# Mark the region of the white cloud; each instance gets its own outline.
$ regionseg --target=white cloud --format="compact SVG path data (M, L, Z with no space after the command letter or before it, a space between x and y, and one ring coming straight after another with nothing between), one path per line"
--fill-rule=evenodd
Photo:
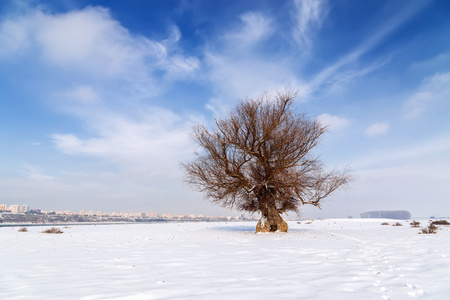
M273 23L271 19L267 16L260 13L254 12L247 12L239 17L242 23L240 27L236 30L229 32L224 36L228 43L233 43L233 47L239 47L248 46L258 42L271 35L273 31Z
M258 50L262 47L261 43L267 38L270 38L274 28L278 25L275 20L257 12L249 12L241 17L242 23L240 27L234 28L211 43L213 45L217 44L222 47L208 47L205 51L205 78L213 82L217 97L235 100L237 98L258 94L262 91L269 91L281 89L287 86L300 90L303 98L307 98L316 91L326 86L330 87L332 92L340 91L345 84L356 78L364 76L379 69L389 62L390 58L380 59L374 62L359 67L357 62L361 57L374 48L406 21L419 11L422 5L413 5L400 13L396 14L382 26L348 53L324 69L319 72L306 83L298 73L305 58L300 54L305 52L303 47L292 52L288 52L282 57L272 56L268 58L264 51ZM304 46L311 42L313 34L320 27L326 16L328 9L328 3L323 1L308 0L295 2L295 14L294 19L296 41ZM287 37L277 36L278 40ZM260 47L248 47L256 44Z
M52 176L46 175L44 171L27 171L26 175L19 178L0 178L0 190L8 186L9 195L4 197L27 199L39 197L44 202L54 204L53 209L66 205L91 207L97 205L99 210L107 202L120 209L127 200L148 209L154 203L158 208L183 207L183 213L193 212L192 205L202 197L198 194L189 192L183 185L181 162L192 157L194 147L189 137L192 121L190 116L180 116L170 111L149 104L155 95L161 95L174 80L190 80L200 67L200 60L196 57L187 55L179 45L182 32L175 26L171 26L168 37L163 40L153 40L131 33L112 17L108 10L100 7L88 7L84 9L58 14L50 13L39 8L29 8L18 15L0 20L0 60L34 63L42 70L39 77L32 80L44 83L37 98L42 99L53 109L77 117L81 127L67 132L56 132L49 137L57 149L73 158L61 161L69 165L55 167L50 164ZM62 174L54 169L72 170ZM185 205L178 201L189 197ZM79 160L84 163L74 167Z
M350 120L341 117L335 116L326 113L319 115L316 119L324 126L328 126L331 131L338 131L342 130L346 128L351 124Z
M29 47L30 43L30 31L31 25L28 20L17 20L14 19L10 20L5 20L0 26L0 39L2 47L0 47L0 58L8 57L19 54L25 49Z
M167 72L167 76L171 79L176 79L191 78L194 76L195 72L200 66L200 60L195 57L190 57L186 58L182 56L178 55L174 55L169 59L167 64L165 68Z
M294 39L302 46L310 47L312 36L315 30L321 27L323 21L326 16L328 9L327 5L327 1L315 0L294 0L295 8L295 13L294 18L297 26L295 26L293 33Z
M410 67L410 70L414 71L425 72L429 72L436 73L438 69L439 70L446 70L450 64L450 53L446 52L448 53L442 53L425 61L413 62Z
M83 86L78 86L71 90L70 90L64 94L64 96L72 100L73 100L88 104L91 103L97 103L101 102L101 98L97 92L96 92L92 86L87 86L81 85Z
M144 111L138 119L130 119L122 115L102 113L103 115L91 120L85 119L86 122L91 122L92 134L96 136L91 138L81 138L74 134L53 134L51 137L57 148L66 154L80 156L90 156L106 160L127 170L136 169L146 169L149 174L158 174L166 176L180 176L178 166L180 161L189 157L193 152L193 148L189 138L189 134L192 124L189 120L183 120L178 116L167 110L153 107Z
M346 71L341 71L346 67L353 65L356 62L364 55L370 51L395 31L398 27L411 18L423 8L427 4L425 1L415 3L394 16L385 22L383 22L383 26L379 28L365 40L359 44L350 52L342 57L333 64L318 73L308 85L311 92L312 92L320 88L325 84L329 84L333 85L334 81L341 82L342 76L346 74ZM363 69L362 76L377 69L383 66L387 60L373 64L370 66ZM360 71L355 70L350 72L357 76Z
M4 45L0 51L0 58L10 58L22 55L28 55L39 58L47 64L72 72L78 71L85 78L95 78L102 77L119 79L134 83L139 82L141 87L148 85L151 89L156 87L152 73L157 70L161 70L170 74L165 77L172 80L186 77L195 72L199 66L198 58L184 55L177 46L182 35L176 26L172 26L170 36L165 40L160 42L148 39L142 36L133 35L110 15L109 10L101 7L88 7L84 9L61 14L49 14L39 9L29 10L25 13L17 17L4 20L0 25L0 44Z
M228 29L215 40L207 44L204 51L205 73L204 78L212 83L217 97L226 102L234 102L247 96L252 97L259 95L263 91L271 91L282 89L286 86L296 88L298 84L298 79L292 67L292 62L287 56L269 59L263 45L271 36L277 25L273 19L264 14L252 11L241 15L239 25ZM219 103L216 99L215 103L210 102L210 107Z
M218 119L225 114L230 111L231 106L220 99L218 98L211 98L206 105L206 108L211 111L216 119Z
M223 94L234 100L240 99L246 96L252 97L258 95L263 91L272 91L282 89L287 86L292 87L297 86L295 73L280 62L263 61L257 58L247 57L240 58L225 54L219 53L208 53L206 57L206 62L210 69L208 75L208 79L212 81L217 89Z
M377 61L365 67L347 70L341 72L337 72L334 74L330 74L331 77L327 79L324 83L326 84L330 84L330 93L339 93L352 81L358 78L363 77L368 74L372 73L381 68L389 62L391 58L388 58L382 61Z
M424 80L421 85L418 91L408 99L406 100L405 105L405 115L408 117L415 117L421 114L431 106L437 103L447 101L450 99L450 72L438 74Z
M377 122L365 129L364 133L368 136L373 136L385 134L388 132L390 126L389 123L385 122Z

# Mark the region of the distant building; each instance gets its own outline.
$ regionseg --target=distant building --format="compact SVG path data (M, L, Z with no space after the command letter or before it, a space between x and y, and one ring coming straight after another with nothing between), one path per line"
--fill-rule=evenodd
M361 218L384 218L391 219L406 220L411 218L411 213L408 211L404 210L401 210L397 211L373 211L365 212L360 214Z
M151 212L147 213L147 216L150 218L158 218L159 216L160 215L156 212Z
M162 218L168 219L172 219L173 215L169 213L167 214L162 214Z
M16 214L21 214L28 213L29 211L29 206L27 205L11 205L9 208L10 212Z

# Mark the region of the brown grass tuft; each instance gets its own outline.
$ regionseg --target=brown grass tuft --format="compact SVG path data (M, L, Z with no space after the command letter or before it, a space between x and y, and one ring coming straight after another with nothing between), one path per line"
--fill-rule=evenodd
M420 222L414 220L410 223L411 227L418 228L420 224Z
M386 222L382 222L384 223L381 223L381 225L388 225L390 224Z
M438 227L433 224L431 224L427 227L423 228L421 228L421 232L420 230L419 234L436 234L438 229Z
M21 228L17 231L20 232L28 232L28 229L25 227Z
M42 233L51 234L61 234L64 232L62 231L58 228L53 227L44 231L42 231Z
M400 223L398 222L392 225L393 226L404 226Z
M437 221L432 221L431 224L436 225L450 225L450 223L446 220L435 220Z

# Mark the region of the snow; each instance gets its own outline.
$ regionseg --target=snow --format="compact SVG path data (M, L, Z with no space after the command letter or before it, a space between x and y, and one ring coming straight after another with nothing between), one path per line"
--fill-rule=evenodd
M107 299L234 299L375 299L450 299L450 227L440 226L441 230L435 235L418 235L419 228L411 228L407 222L401 221L404 226L381 226L382 222L397 223L393 220L371 219L337 219L333 220L315 220L310 224L289 222L289 233L254 234L256 222L240 223L181 223L110 225L60 226L64 234L41 234L47 227L28 227L28 232L18 232L19 227L0 227L0 299L80 299L84 300ZM423 226L428 222L421 220Z

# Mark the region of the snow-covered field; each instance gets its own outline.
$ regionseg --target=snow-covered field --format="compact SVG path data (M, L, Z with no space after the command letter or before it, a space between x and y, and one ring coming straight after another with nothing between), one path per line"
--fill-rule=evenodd
M401 221L404 226L381 226L381 219L343 219L339 220L315 220L311 224L290 222L290 233L254 234L256 223L181 223L80 226L61 227L63 234L41 234L46 227L29 227L27 232L18 232L19 227L0 227L0 299L223 299L446 299L450 299L450 228L443 226L436 235L418 235L419 228L410 228L409 222ZM388 220L391 225L396 221Z

